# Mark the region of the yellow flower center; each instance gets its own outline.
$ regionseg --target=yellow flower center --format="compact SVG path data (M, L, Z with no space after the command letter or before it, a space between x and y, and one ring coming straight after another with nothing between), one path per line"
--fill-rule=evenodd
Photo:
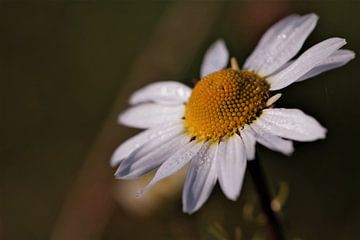
M238 71L230 69L221 70L206 76L199 81L193 90L185 109L185 127L188 133L189 133L198 140L206 140L217 141L224 137L228 137L236 133L239 129L255 120L260 114L262 109L266 108L266 102L269 97L269 86L264 78L250 71Z

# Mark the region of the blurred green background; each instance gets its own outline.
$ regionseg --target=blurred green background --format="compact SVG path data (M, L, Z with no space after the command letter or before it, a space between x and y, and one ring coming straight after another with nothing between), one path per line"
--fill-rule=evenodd
M241 196L237 202L231 202L216 188L206 205L194 215L189 216L182 213L179 185L164 185L165 191L171 193L155 195L153 202L159 205L150 212L140 203L135 212L121 199L133 197L132 193L126 194L127 183L116 183L112 176L114 170L107 165L113 149L125 139L138 131L116 125L116 115L127 107L127 97L136 89L150 82L164 80L179 80L191 86L198 77L202 57L207 47L218 37L224 38L231 53L242 62L255 46L262 33L275 21L289 14L316 12L320 17L319 24L307 41L303 49L329 37L338 36L348 39L346 48L359 52L360 40L359 21L360 1L237 1L216 2L138 1L17 2L0 2L0 9L0 126L1 130L0 157L0 239L268 239L251 179L247 175ZM296 144L296 153L289 158L260 147L259 151L273 194L289 193L279 213L288 239L358 239L360 229L359 156L358 148L360 131L359 123L359 62L357 58L344 67L291 86L284 91L278 106L299 108L312 115L328 128L328 138L314 143Z

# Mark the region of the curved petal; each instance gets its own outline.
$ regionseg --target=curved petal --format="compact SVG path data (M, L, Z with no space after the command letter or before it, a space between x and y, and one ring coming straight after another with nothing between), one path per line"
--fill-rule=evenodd
M297 80L295 81L297 82L302 81L320 74L326 71L333 69L338 68L344 65L350 61L351 60L355 58L355 54L354 52L350 50L341 49L336 51L327 58L320 64L316 66Z
M341 47L346 44L345 39L337 38L330 38L319 43L315 45L306 51L304 53L285 69L271 76L267 79L270 85L270 90L278 90L283 88L298 80L301 77L326 59L337 50Z
M154 102L162 104L167 104L172 105L181 104L187 102L187 101L191 94L191 88L179 82L171 81L166 81L162 82L158 82L150 84L136 91L130 98L130 104L134 105L137 104L147 102Z
M172 156L167 160L163 163L157 171L154 177L148 185L137 193L140 196L150 189L153 186L158 182L163 179L173 174L177 171L179 170L195 156L198 152L202 145L193 141L180 148L173 156Z
M223 40L219 39L211 45L205 54L201 67L201 71L200 74L201 78L207 75L222 69L225 68L229 60L229 54L225 44Z
M115 177L123 179L130 179L138 177L145 174L150 171L159 166L173 154L178 150L184 146L190 139L183 137L183 128L178 128L163 134L157 138L152 141L147 143L140 147L130 154L130 156L121 162L121 163L115 174Z
M154 128L146 130L130 138L121 144L114 152L111 158L110 162L111 166L115 166L119 164L120 162L126 158L134 151L141 146L158 138L164 134L168 132L179 128L182 127L181 123L172 123L161 126Z
M252 160L255 159L255 152L256 140L253 132L251 128L247 125L245 125L243 129L239 130L241 138L243 142L248 160Z
M151 103L143 103L145 104L138 105L130 108L118 116L118 121L122 124L131 127L140 128L144 129L154 127L172 122L179 122L184 115L184 105L172 106L167 106Z
M245 149L242 141L240 137L236 134L227 141L222 141L219 145L216 160L218 164L218 176L220 185L225 195L231 200L235 201L238 197L242 186L247 162Z
M202 147L198 153L191 161L187 176L185 181L182 198L183 204L183 211L190 214L196 211L203 205L210 195L213 188L215 184L217 179L216 162L215 158L217 149L217 143L210 146L206 144Z
M249 56L244 65L244 68L254 70L264 76L271 74L296 55L301 48L306 39L312 31L317 23L318 17L316 14L309 14L303 16L291 15L280 21L270 28L263 36L253 53Z
M294 150L292 141L285 140L277 136L258 125L256 120L256 122L251 124L250 127L254 130L255 134L256 141L268 148L272 150L280 152L286 155L290 155L292 154Z
M265 109L257 121L257 125L269 132L275 135L289 139L300 141L313 141L319 139L325 138L326 132L327 130L323 127L312 117L307 115L300 110L296 109L290 109L276 108L274 109Z

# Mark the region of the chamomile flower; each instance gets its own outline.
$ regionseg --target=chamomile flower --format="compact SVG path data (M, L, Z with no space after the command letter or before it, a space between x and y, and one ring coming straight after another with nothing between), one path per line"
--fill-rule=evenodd
M223 40L217 40L206 53L201 68L201 79L192 89L178 82L159 82L151 84L135 92L130 99L131 108L119 115L119 122L124 125L146 130L124 142L115 151L110 162L114 166L119 166L114 176L120 179L133 179L145 174L154 169L158 168L153 180L139 193L142 194L159 181L171 175L189 163L182 197L184 213L192 213L200 208L208 198L214 186L218 180L225 195L232 200L236 200L240 193L247 162L255 158L255 146L257 142L272 150L288 155L294 151L292 140L299 141L312 141L325 138L326 130L312 117L297 109L274 108L274 104L281 95L278 91L296 82L302 81L328 70L342 66L355 57L351 50L338 50L347 43L342 38L330 38L311 47L297 58L292 60L316 25L318 18L314 13L302 16L292 15L279 21L264 34L253 53L246 60L241 70L235 59L231 59L231 68L226 68L229 62L229 55Z

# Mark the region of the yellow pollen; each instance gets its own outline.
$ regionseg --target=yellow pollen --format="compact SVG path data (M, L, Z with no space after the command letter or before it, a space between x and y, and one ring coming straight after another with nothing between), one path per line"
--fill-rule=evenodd
M230 69L221 70L206 76L198 82L193 90L185 109L185 128L189 134L199 140L206 140L217 141L224 137L228 137L236 133L239 129L255 120L266 106L267 99L269 98L269 86L265 79L250 71L238 71Z

